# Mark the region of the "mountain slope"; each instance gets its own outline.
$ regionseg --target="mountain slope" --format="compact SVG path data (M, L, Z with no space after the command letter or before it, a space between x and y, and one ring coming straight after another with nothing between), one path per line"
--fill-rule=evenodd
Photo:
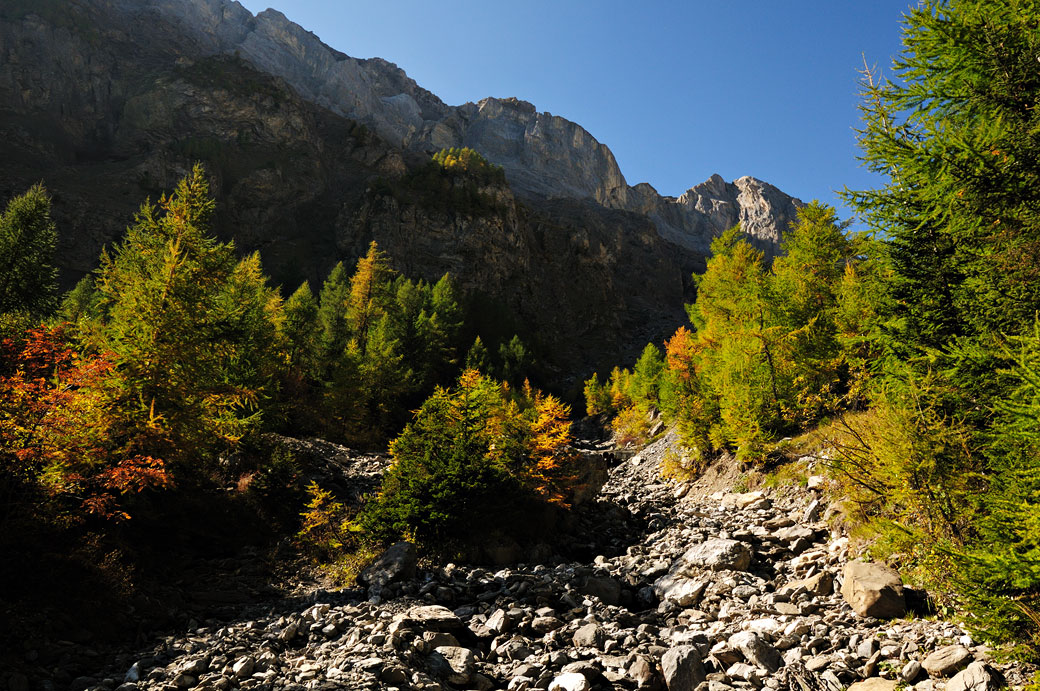
M255 16L230 0L12 0L0 7L0 142L0 192L6 199L42 179L54 195L60 234L60 264L66 286L94 268L101 248L119 237L142 200L168 190L196 159L206 163L219 202L216 231L245 251L260 250L271 277L291 290L300 280L320 281L337 259L352 262L374 238L390 253L399 269L431 279L450 269L484 306L489 330L507 339L514 329L535 346L550 370L582 374L634 356L648 340L660 341L684 319L683 302L691 297L690 272L702 269L709 239L739 219L765 250L773 252L781 230L794 215L797 201L750 177L728 184L715 177L677 199L659 196L647 185L628 186L609 150L578 125L515 99L486 99L478 104L449 107L385 60L356 60L333 50L274 10ZM482 191L497 201L487 208L463 209L442 205L413 183L432 151L447 146L472 146L504 168L510 186Z

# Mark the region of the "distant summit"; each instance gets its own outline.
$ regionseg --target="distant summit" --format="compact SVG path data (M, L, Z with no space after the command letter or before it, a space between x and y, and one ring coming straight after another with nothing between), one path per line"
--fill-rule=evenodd
M492 162L503 167L513 189L522 194L553 198L590 198L607 207L632 211L648 216L666 240L705 254L712 238L737 222L768 255L776 254L781 233L794 220L800 201L761 181L746 176L727 185L716 175L677 198L659 196L648 184L629 187L610 149L579 125L564 118L537 111L533 104L514 98L489 98L455 107L449 106L411 79L398 66L381 59L358 60L335 50L276 10L266 10L254 16L234 0L141 0L125 4L140 13L156 11L180 21L206 51L238 55L261 71L283 78L301 97L373 128L390 143L408 149L430 152L449 147L468 147L478 150Z

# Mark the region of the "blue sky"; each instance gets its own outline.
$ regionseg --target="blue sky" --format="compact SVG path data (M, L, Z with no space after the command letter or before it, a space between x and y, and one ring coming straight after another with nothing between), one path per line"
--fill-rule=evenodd
M882 183L859 164L854 131L859 122L857 84L864 60L887 71L900 46L901 19L913 0L775 0L655 2L623 0L502 3L473 0L239 0L254 13L273 6L335 48L354 57L381 57L397 64L421 85L453 105L488 97L516 97L533 102L537 108L576 121L612 149L629 184L649 181L661 194L677 195L717 172L729 181L746 174L759 177L804 200L817 199L838 206L840 215L848 217L834 191L843 187L868 188Z

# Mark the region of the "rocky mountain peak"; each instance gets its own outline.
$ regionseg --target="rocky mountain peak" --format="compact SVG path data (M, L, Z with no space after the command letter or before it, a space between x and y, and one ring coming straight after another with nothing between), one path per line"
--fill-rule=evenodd
M707 253L711 239L731 224L741 221L746 231L770 256L778 251L779 238L795 215L799 201L752 177L727 183L717 174L675 199L661 196L648 185L629 187L611 150L578 124L547 112L539 112L534 104L518 98L488 98L452 107L421 87L396 65L381 59L356 59L328 47L318 37L271 8L254 16L234 0L135 0L134 7L149 8L183 24L210 51L238 55L261 71L282 78L305 99L367 125L396 147L427 152L454 146L475 148L495 164L502 166L512 186L522 195L549 198L591 199L604 206L648 215L663 238L696 252Z

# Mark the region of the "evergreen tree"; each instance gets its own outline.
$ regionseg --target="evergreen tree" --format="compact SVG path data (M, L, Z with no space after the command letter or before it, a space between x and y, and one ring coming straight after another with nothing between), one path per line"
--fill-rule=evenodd
M319 295L318 323L320 352L322 364L319 376L323 378L329 375L332 365L345 349L350 335L346 312L350 290L347 272L342 262L338 262L333 268L324 283Z
M529 353L518 335L514 335L507 343L500 344L498 353L501 364L501 378L514 387L518 387L527 376L531 358Z
M214 206L201 165L195 167L170 196L161 198L157 207L145 203L115 252L103 255L96 282L104 321L99 330L104 348L115 354L118 390L129 424L151 436L156 452L170 459L206 454L238 439L258 422L257 406L265 394L264 354L273 341L273 327L268 320L274 292L265 286L256 256L236 263L232 244L219 242L207 232Z
M490 357L488 351L481 338L478 335L467 353L465 360L465 369L470 370L474 370L486 376L490 373Z
M11 200L0 218L0 313L20 311L39 316L49 313L56 306L57 284L57 270L54 264L54 256L57 240L57 233L50 216L51 202L43 186L38 184L30 188L26 193Z
M319 350L319 334L318 303L310 288L309 283L304 281L286 302L283 309L284 317L282 329L287 349L288 364L291 370L299 374L315 371Z
M783 245L784 254L773 261L770 291L771 309L777 322L785 332L793 386L791 406L792 417L810 424L825 413L836 409L847 382L848 373L837 331L837 317L839 294L847 269L855 263L854 247L837 218L833 208L814 202L799 210L797 221L786 236Z
M862 108L865 123L860 141L868 167L889 179L882 189L847 193L872 227L888 235L893 268L891 308L900 321L898 344L908 354L944 345L955 337L999 333L1024 333L1040 308L1040 141L1040 116L1035 105L1040 95L1040 74L1035 67L1040 41L1036 28L1038 9L1032 0L930 0L907 14L904 47L894 66L896 80L883 80L867 73Z

